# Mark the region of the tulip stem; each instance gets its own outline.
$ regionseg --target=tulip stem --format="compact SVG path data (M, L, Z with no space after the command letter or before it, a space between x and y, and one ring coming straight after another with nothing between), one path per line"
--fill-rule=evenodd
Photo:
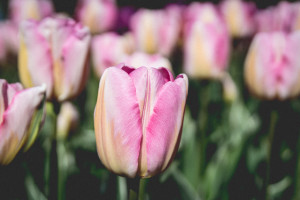
M127 182L128 200L138 200L139 198L139 194L140 182L140 178L127 178Z
M297 150L296 161L296 165L295 182L295 187L294 191L295 191L293 200L299 200L300 198L300 135L298 135Z
M274 110L272 110L270 116L270 124L268 136L268 146L267 163L266 173L264 182L262 191L263 193L263 199L267 199L266 200L270 199L269 194L268 188L270 180L271 165L272 151L273 142L275 129L276 124L278 117L277 112Z

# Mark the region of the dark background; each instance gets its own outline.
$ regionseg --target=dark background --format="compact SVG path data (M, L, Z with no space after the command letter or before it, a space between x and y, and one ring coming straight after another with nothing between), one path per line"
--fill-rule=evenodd
M117 4L120 6L133 6L138 8L141 7L149 8L153 9L157 8L161 8L168 4L173 3L188 4L194 0L159 0L155 1L147 0L117 0ZM57 12L66 12L71 15L73 15L77 2L77 0L53 0L54 5ZM270 6L270 1L272 5L276 5L280 0L265 1L263 0L255 0L256 4L258 8L264 8L268 6ZM10 0L0 0L4 15L5 16L7 16L7 12L8 2ZM220 2L220 0L210 0L210 2L216 3ZM296 0L289 0L290 2L294 2ZM206 2L202 0L200 1L197 2Z

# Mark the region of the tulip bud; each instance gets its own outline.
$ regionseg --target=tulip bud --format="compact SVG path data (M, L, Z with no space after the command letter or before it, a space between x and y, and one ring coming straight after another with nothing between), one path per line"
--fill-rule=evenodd
M137 68L141 66L152 67L157 68L164 67L171 71L172 71L172 68L171 63L168 59L164 57L159 54L148 54L140 52L135 52L135 53L127 57L124 62L127 65L134 68Z
M95 132L98 154L102 162L108 169L117 174L127 176L131 178L138 176L143 177L150 177L163 171L169 166L178 148L180 141L185 105L188 89L188 80L185 74L181 74L174 80L172 74L165 68L157 68L140 67L136 69L122 65L106 69L100 81L98 93L98 97L95 109L94 120Z
M10 0L9 6L10 16L13 22L18 24L22 21L24 20L31 19L40 20L46 17L51 15L53 12L53 8L52 1L48 0Z
M283 32L261 33L256 35L250 47L245 64L245 80L251 92L259 97L267 99L273 99L277 98L282 100L299 95L300 89L300 58L298 54L300 50L300 32L298 31L288 34Z
M213 4L207 3L203 4L197 3L192 3L187 9L185 14L184 45L184 71L190 76L196 78L221 78L227 66L229 57L230 47L230 40L228 32L224 22Z
M4 80L0 78L0 89L1 93L0 98L0 164L9 164L13 159L21 148L25 144L30 140L34 140L31 136L30 129L32 130L35 129L31 126L32 120L38 108L44 100L46 88L45 86L46 85L27 89L23 89L22 85L18 83L13 84L9 84ZM39 123L34 125L39 127Z
M231 77L228 73L225 73L223 79L222 77L223 91L223 97L226 102L230 103L234 102L237 98L238 96L238 92L236 84L234 82Z
M72 103L68 102L64 102L61 106L61 108L57 118L57 138L60 139L66 139L70 131L73 130L77 126L79 118L79 114L76 108Z
M83 88L85 84L88 72L88 63L87 63L90 35L87 27L83 27L71 19L59 17L61 18L46 18L40 22L32 21L26 21L21 25L20 32L19 66L19 73L21 81L27 88L36 85L40 85L44 82L47 86L47 99L55 99L59 101L63 101L69 99L78 95Z
M96 33L100 33L112 29L116 20L117 14L117 8L113 1L99 0L80 0L78 4L76 14L79 21L90 29L91 33L95 34Z
M115 33L111 32L112 33L107 33L99 35L94 37L92 41L92 53L93 63L94 69L98 77L101 77L105 69L109 67L114 66L122 62L125 57L133 52L134 45L132 40L133 40L131 35L128 35L120 36Z
M162 10L155 10L141 9L134 14L131 19L130 25L132 30L137 51L141 51L152 54L155 53L159 53L167 57L171 54L175 46L179 36L180 32L181 20L181 16L172 9L168 9Z
M233 37L242 37L251 36L255 31L255 22L254 18L256 10L256 5L252 2L244 2L241 0L224 0L221 4L221 8L223 15L224 15L227 26L230 33Z

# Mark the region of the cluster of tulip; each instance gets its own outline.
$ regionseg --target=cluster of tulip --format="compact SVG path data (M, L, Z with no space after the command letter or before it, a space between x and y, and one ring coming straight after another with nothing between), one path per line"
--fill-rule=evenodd
M0 71L4 71L9 59L18 57L18 71L20 83L10 84L6 82L7 77L1 74L0 86L0 163L5 166L11 163L21 148L28 150L36 139L41 128L53 116L54 138L47 134L50 147L45 148L45 155L51 155L50 151L56 151L58 183L56 198L63 200L69 167L75 162L67 158L70 153L68 149L68 133L84 118L71 101L78 99L83 91L95 97L95 101L91 100L94 112L84 113L94 119L94 141L101 162L107 169L119 175L128 177L130 198L135 196L136 189L131 182L141 178L147 178L163 172L170 166L180 145L182 132L191 131L191 126L200 133L187 151L197 151L200 160L195 159L195 167L184 175L191 178L184 184L189 192L190 199L204 198L213 199L219 197L209 184L219 187L224 184L207 181L212 177L217 177L220 170L207 162L224 162L220 158L230 153L234 146L219 148L214 159L207 153L211 139L208 132L213 132L208 125L211 94L203 92L210 90L210 82L222 83L224 101L228 102L228 113L234 113L237 106L244 117L246 111L239 94L242 86L237 83L229 68L233 53L239 51L232 46L232 40L240 42L248 53L242 62L245 82L250 92L263 100L287 100L300 94L300 58L297 54L300 49L300 3L281 2L276 6L261 10L257 9L255 3L238 0L224 0L217 5L210 3L171 4L162 9L153 10L144 8L118 7L114 0L79 0L73 19L64 13L57 14L51 0L9 0L9 19L0 23ZM272 146L274 135L274 123L271 119L269 147L267 162L266 178L262 181L261 192L264 198L269 198L270 161L272 157ZM201 108L193 111L194 105L189 105L188 90L194 98L194 87L200 95ZM258 123L246 130L242 124L230 122L236 126L230 127L238 133L251 132ZM52 198L53 189L46 188L42 193L47 198ZM49 185L49 165L45 169L45 185ZM197 113L195 119L183 124L184 117L192 118L193 113ZM94 79L98 84L98 92L91 86ZM246 139L239 139L239 145L244 146ZM183 171L189 170L188 165L182 164ZM89 74L90 62L93 69L93 75ZM250 47L244 44L245 40L251 41ZM51 161L50 157L45 159L46 165ZM83 130L82 137L89 135ZM246 117L238 120L244 120L249 118L248 112ZM241 156L236 156L234 163ZM175 79L173 73L179 74ZM186 101L188 106L185 113ZM193 120L193 125L188 125ZM85 128L80 125L80 130Z

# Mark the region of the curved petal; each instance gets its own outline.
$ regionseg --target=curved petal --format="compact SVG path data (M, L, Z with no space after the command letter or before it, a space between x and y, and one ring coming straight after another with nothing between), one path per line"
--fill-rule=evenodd
M143 177L149 177L154 175L166 169L172 160L174 154L177 150L179 143L181 135L181 131L188 88L188 80L185 74L181 74L175 81L171 81L165 84L161 89L159 93L154 107L153 112L150 117L149 123L147 125L146 139L147 162L147 172L144 174L139 174Z
M44 98L46 90L45 86L40 86L38 87L31 88L17 92L12 99L11 103L5 111L3 115L3 120L0 126L0 163L7 164L13 159L28 137L27 133L30 125L33 114Z
M138 163L142 134L140 111L136 95L136 91L133 82L127 72L117 67L112 67L105 70L100 82L94 120L95 132L98 154L103 164L109 169L117 174L124 175L131 177L135 177L138 169Z

